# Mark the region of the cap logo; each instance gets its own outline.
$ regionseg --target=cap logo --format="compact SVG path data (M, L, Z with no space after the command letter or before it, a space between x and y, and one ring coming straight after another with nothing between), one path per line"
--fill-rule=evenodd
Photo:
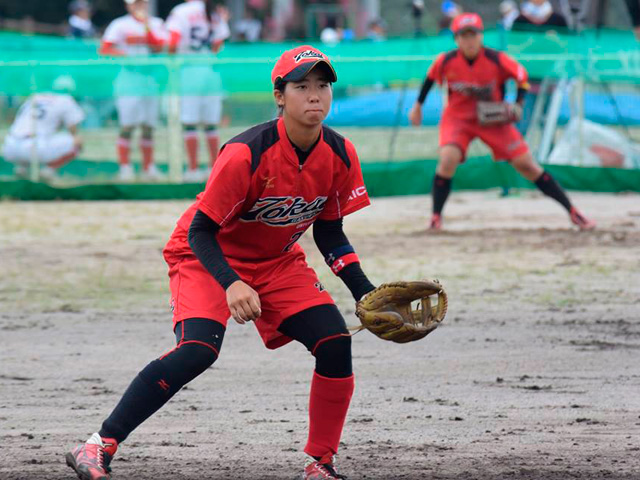
M460 23L460 27L461 27L473 24L475 23L475 17L471 16L465 16L461 18Z
M303 60L307 58L315 58L324 59L324 57L321 53L311 50L305 50L305 51L298 53L294 58L295 62L298 63Z

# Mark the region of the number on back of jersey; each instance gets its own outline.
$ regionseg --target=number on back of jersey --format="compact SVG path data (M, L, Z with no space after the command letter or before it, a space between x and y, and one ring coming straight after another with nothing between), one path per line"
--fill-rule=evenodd
M196 52L200 52L204 50L208 50L211 42L211 29L205 27L201 25L195 25L190 28L190 50Z

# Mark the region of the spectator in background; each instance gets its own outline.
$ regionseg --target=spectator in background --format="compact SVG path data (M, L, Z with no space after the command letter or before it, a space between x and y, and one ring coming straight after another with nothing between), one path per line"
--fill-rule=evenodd
M91 9L89 3L85 0L74 0L69 6L69 10L71 15L68 21L69 25L69 35L75 38L89 38L94 37L96 32L91 20Z
M459 5L452 1L447 0L442 2L441 7L442 16L439 21L439 35L451 35L452 33L450 29L451 24L454 18L462 13L463 13L463 9Z
M416 37L420 37L422 34L422 24L421 20L424 12L425 5L423 0L412 0L411 5L412 15L415 22L414 33Z
M625 0L632 22L634 30L635 35L638 40L640 40L640 0Z
M246 8L244 17L236 22L234 25L234 30L240 41L244 41L252 43L259 41L261 36L262 25L261 21L257 18L256 13L252 8Z
M338 19L334 16L328 16L325 28L321 31L320 38L323 43L329 45L335 45L343 41L353 40L356 37L352 29L338 27Z
M387 36L386 34L387 30L387 24L383 19L377 18L370 22L368 31L366 35L367 39L374 41L382 41L386 40Z
M568 26L565 18L560 14L555 12L551 4L548 0L529 0L522 5L520 14L515 20L513 24L513 29L531 29L531 27L537 30L552 30L558 28L567 28Z
M541 31L539 32L554 31L559 28L567 29L568 25L566 19L560 14L554 12L552 5L548 0L529 0L524 3L521 8L521 13L514 21L512 28L514 30ZM522 117L517 125L518 129L524 136L529 128L532 119L534 107L541 88L542 78L532 75L530 78L530 89L527 93L524 100Z
M501 24L504 29L508 31L512 29L513 24L516 19L520 14L518 6L514 0L503 0L500 5L499 9L502 19Z

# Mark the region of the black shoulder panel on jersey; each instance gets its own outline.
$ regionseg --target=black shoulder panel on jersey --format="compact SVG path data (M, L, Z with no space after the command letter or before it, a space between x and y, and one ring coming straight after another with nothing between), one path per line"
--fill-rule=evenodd
M442 67L443 67L450 61L455 58L458 52L458 49L454 49L446 53L443 59L442 63Z
M259 165L262 154L272 146L279 141L279 137L277 125L278 120L276 119L253 127L247 130L228 141L225 145L228 144L241 143L246 145L250 148L251 154L251 169L252 173L256 171Z
M484 52L485 50L485 55L489 60L493 62L499 66L501 66L500 60L499 58L500 52L496 50L489 48L485 47Z
M345 138L327 126L323 125L323 138L324 142L328 144L336 155L338 155L345 164L348 170L351 166L351 162L346 149Z

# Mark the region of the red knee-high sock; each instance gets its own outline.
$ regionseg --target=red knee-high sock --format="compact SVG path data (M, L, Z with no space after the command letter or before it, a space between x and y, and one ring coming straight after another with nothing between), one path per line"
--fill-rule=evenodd
M119 137L117 144L117 148L119 164L122 165L128 165L130 161L130 140L125 138Z
M324 377L314 372L311 387L309 409L309 417L310 421L308 441L304 451L309 455L316 457L323 457L327 462L331 456L337 453L347 413L355 386L354 374L349 377L336 379Z
M198 168L198 133L195 131L186 131L183 135L185 147L187 153L189 169L194 170Z
M153 163L153 150L154 144L152 139L140 139L140 147L142 154L143 166L143 170L147 170Z
M206 136L207 138L207 142L210 156L211 166L214 164L218 154L219 148L219 136L217 132L207 132Z

